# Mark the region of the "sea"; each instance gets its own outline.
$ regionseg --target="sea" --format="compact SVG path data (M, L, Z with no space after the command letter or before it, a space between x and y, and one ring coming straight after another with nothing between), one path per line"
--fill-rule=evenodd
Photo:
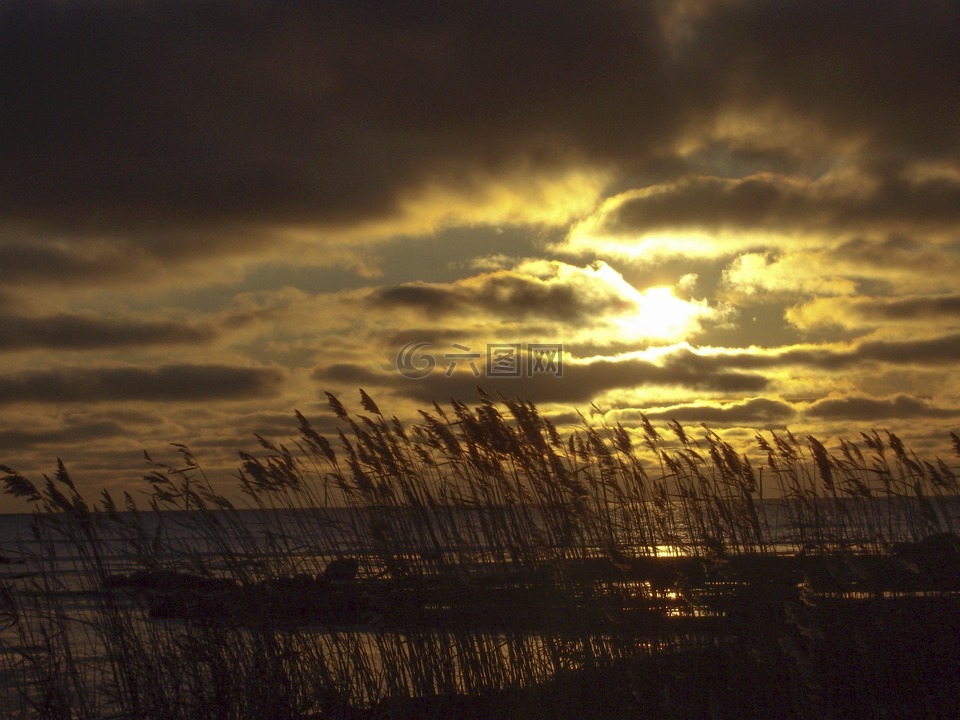
M366 557L391 553L400 556L425 552L490 562L523 554L523 548L509 546L525 543L530 533L532 543L551 551L559 542L543 509L444 507L410 509L397 506L307 509L248 509L200 512L189 511L90 513L88 527L82 522L67 522L68 515L0 514L0 588L13 592L44 574L63 592L79 592L91 589L91 569L97 562L101 573L123 573L160 565L174 570L178 561L189 562L188 570L214 576L236 574L238 561L262 565L263 572L317 575L335 557ZM910 497L862 499L846 502L823 499L814 507L809 500L767 499L755 502L762 544L745 518L731 525L725 541L728 552L757 551L791 554L815 551L818 545L881 552L897 542L914 542L937 532L960 533L960 497L940 496L933 502ZM693 518L678 500L668 514L673 520L638 532L636 515L608 518L618 547L628 554L672 556L703 553L703 538L711 534L706 520ZM608 552L601 542L584 535L569 541L601 556ZM92 558L90 538L95 536L97 556ZM712 521L723 524L722 511Z
M24 701L41 682L31 667L31 659L65 643L48 636L54 630L70 636L70 651L83 658L92 683L106 661L95 631L97 595L102 577L160 568L214 577L271 577L299 575L317 577L335 558L360 557L362 572L369 576L388 572L381 562L385 553L400 561L429 553L482 564L508 561L525 553L505 540L490 541L490 537L514 537L524 529L531 532L542 549L551 550L550 523L543 510L472 508L366 508L268 509L200 512L196 511L92 513L86 516L27 514L0 514L0 708L16 708L0 718L22 717ZM813 508L808 501L769 499L758 502L758 520L763 528L763 552L794 554L816 550L817 543L884 551L895 542L915 542L935 532L960 531L960 498L942 497L930 508L914 498L871 500L844 507L825 501ZM685 555L696 551L689 531L653 540L630 530L629 517L611 523L623 531L617 545L628 554ZM321 642L327 633L343 633L345 628L311 628ZM752 540L740 538L744 550L756 549ZM373 638L368 644L373 654L383 651ZM600 557L607 551L599 543L591 549ZM675 517L684 517L683 507L673 507ZM502 534L490 533L491 523L502 529ZM588 540L580 539L581 546L591 550ZM149 618L141 627L150 632Z

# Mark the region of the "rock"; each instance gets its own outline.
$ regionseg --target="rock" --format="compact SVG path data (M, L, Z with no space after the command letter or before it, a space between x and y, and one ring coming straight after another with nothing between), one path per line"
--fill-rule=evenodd
M318 578L325 582L351 582L355 581L359 570L359 562L356 558L350 557L344 557L332 560Z
M917 542L894 543L892 549L894 556L916 571L924 584L928 584L937 589L954 589L960 586L960 537L947 531L930 535Z

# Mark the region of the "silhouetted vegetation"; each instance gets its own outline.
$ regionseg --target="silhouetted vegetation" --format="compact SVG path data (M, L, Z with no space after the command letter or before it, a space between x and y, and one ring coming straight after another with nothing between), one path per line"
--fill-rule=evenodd
M32 537L3 553L22 562L0 585L0 682L12 717L74 718L633 717L950 717L960 678L960 554L957 475L947 462L916 458L893 433L871 433L831 451L813 436L800 441L787 432L758 434L754 461L708 429L694 439L676 422L662 433L644 419L640 429L582 426L562 434L532 404L482 397L474 408L457 402L423 412L415 425L386 417L362 390L363 414L352 415L330 395L341 429L332 441L298 413L300 437L288 446L259 438L260 451L241 455L236 501L217 492L188 448L177 445L179 465L149 461L146 503L102 493L95 503L84 498L62 464L39 485L4 467L6 492L34 505Z

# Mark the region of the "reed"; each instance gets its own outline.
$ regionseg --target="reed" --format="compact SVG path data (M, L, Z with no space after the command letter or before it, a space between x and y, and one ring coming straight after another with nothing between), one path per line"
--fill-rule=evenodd
M529 712L530 697L595 701L575 688L596 682L623 716L695 716L711 703L734 701L712 681L685 711L677 702L687 677L740 679L784 698L753 703L757 713L815 714L830 704L811 677L824 644L812 641L823 626L824 586L846 592L907 593L914 576L890 559L913 552L927 537L956 533L958 479L948 462L916 458L893 433L863 435L829 450L820 440L781 433L756 434L756 448L742 453L709 429L694 439L675 421L662 433L644 418L637 430L588 423L563 434L531 403L482 395L474 407L458 402L423 410L415 424L389 417L361 390L361 413L351 414L335 396L327 398L341 428L334 439L323 436L298 412L299 437L286 445L258 437L259 451L241 454L233 495L220 494L188 447L174 446L179 462L169 465L147 456L146 503L102 492L95 503L84 499L63 464L38 484L3 466L5 491L33 505L33 533L17 551L30 571L4 582L0 596L0 668L12 717L127 718L398 717L428 698L439 713L457 698L474 698L489 710ZM955 589L949 570L924 592L948 598Z

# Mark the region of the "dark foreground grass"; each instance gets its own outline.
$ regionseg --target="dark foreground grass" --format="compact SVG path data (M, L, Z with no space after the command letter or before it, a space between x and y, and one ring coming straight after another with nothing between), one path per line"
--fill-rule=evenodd
M300 437L290 447L260 439L260 452L242 455L237 480L242 504L218 494L188 449L178 445L181 465L149 464L147 504L102 493L95 503L84 498L62 465L39 485L4 467L6 491L34 505L33 536L9 553L24 561L0 585L0 690L10 718L470 718L953 717L960 684L960 543L956 537L958 480L948 462L916 458L894 434L871 433L832 452L812 436L801 441L788 433L759 435L754 463L710 431L693 439L675 422L664 435L645 421L639 431L587 425L563 437L531 404L482 398L477 406L434 407L412 426L388 418L361 392L364 414L351 416L332 395L329 402L342 427L332 442L298 414Z

